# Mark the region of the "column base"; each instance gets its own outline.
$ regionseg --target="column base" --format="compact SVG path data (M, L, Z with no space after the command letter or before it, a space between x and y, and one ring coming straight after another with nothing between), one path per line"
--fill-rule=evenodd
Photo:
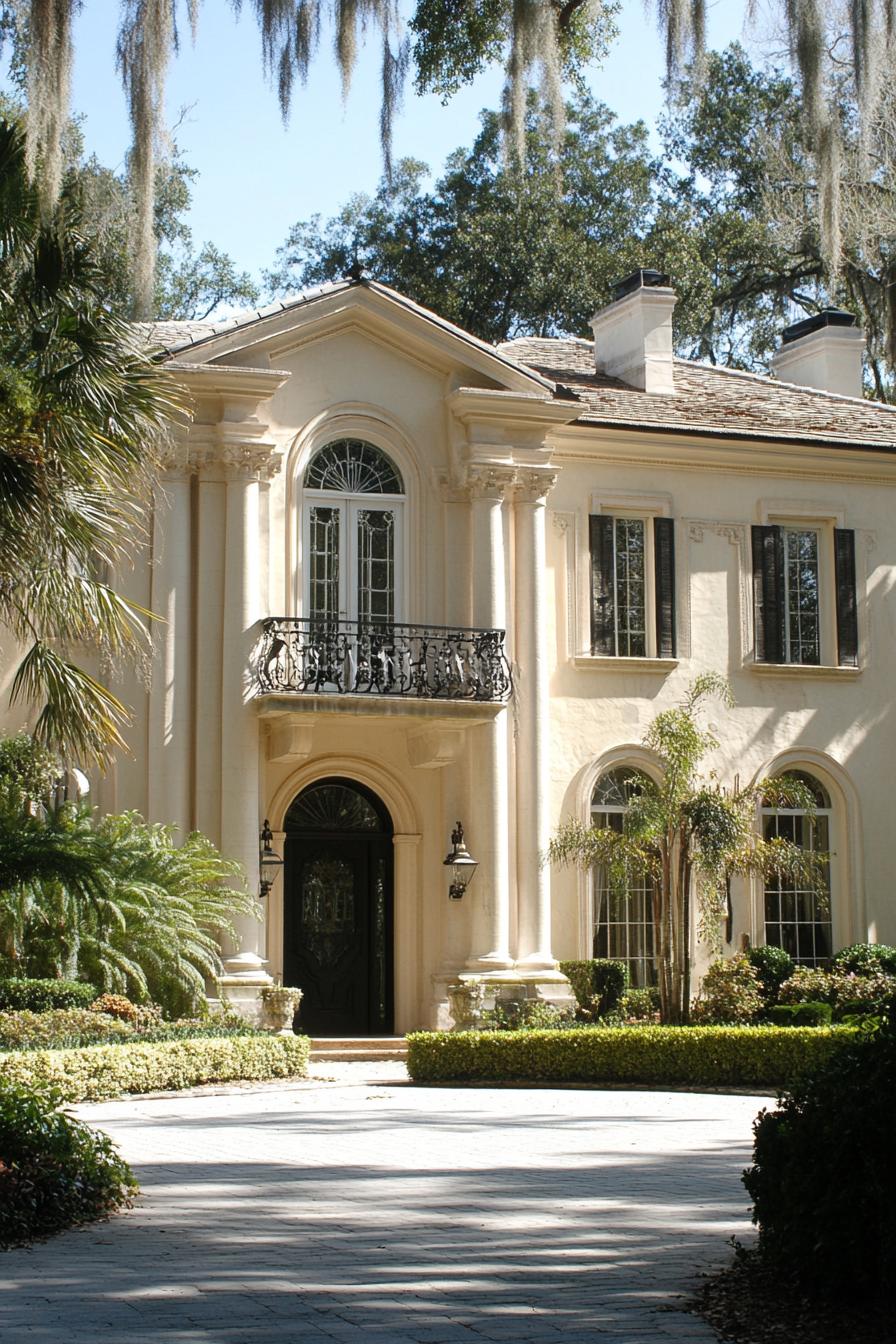
M482 957L472 957L467 960L465 971L461 972L462 977L469 974L482 975L498 974L511 971L514 964L509 955L498 953L492 953Z
M224 961L224 973L218 980L219 993L224 1005L256 1025L261 1025L261 990L274 982L265 969L266 963L254 953L242 953Z

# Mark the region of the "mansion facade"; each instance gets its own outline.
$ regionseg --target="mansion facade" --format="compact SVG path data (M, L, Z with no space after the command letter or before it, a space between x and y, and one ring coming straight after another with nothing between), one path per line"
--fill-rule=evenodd
M817 824L796 812L757 815L757 826L830 849L828 906L783 881L733 883L725 953L767 940L813 965L854 940L896 941L896 867L885 839L895 821L893 671L896 660L896 410L861 399L863 337L849 316L832 310L788 329L771 378L713 368L672 356L673 292L656 272L636 272L594 319L594 339L521 339L493 348L374 281L345 280L220 324L160 323L154 331L193 408L157 488L150 554L121 582L128 596L164 618L155 625L151 685L119 688L137 711L130 747L99 787L99 806L203 831L258 884L261 828L285 863L264 897L264 922L242 919L225 964L227 996L249 1003L271 976L304 989L303 1022L312 1035L366 1035L448 1024L447 986L463 974L519 983L554 1002L570 998L557 959L623 956L639 985L654 976L649 893L642 885L620 900L594 875L543 863L551 832L568 817L619 826L631 773L658 769L640 742L657 711L678 703L697 674L710 669L730 678L737 707L712 711L721 745L707 763L723 784L785 770L802 772L817 792ZM458 819L479 869L459 900L444 862ZM698 970L711 957L692 934Z

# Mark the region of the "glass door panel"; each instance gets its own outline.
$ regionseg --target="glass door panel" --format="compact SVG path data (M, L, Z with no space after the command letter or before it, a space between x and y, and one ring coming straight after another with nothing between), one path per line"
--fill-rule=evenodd
M307 610L311 619L334 623L346 616L345 517L346 507L343 502L323 503L313 502L307 512L306 543L307 569Z
M394 624L396 607L396 511L392 508L377 508L355 506L353 510L356 559L355 611L349 616L361 624Z

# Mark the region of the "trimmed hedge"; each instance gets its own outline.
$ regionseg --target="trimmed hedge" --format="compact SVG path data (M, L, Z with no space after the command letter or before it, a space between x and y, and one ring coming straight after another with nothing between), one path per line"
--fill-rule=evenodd
M0 1052L37 1049L52 1049L75 1048L94 1044L133 1039L133 1033L126 1023L89 1009L52 1009L41 1012L26 1011L0 1012Z
M77 1224L99 1219L130 1203L138 1188L134 1176L108 1137L60 1111L60 1100L54 1095L40 1093L0 1080L0 1248L23 1244Z
M94 986L83 982L51 979L0 978L0 1010L43 1012L54 1009L87 1008L96 999L97 991Z
M193 1039L148 1043L142 1042L89 1046L78 1049L10 1052L0 1056L0 1083L7 1080L31 1087L49 1085L64 1102L104 1100L128 1093L183 1089L206 1083L300 1077L306 1074L311 1041L306 1037L257 1036Z
M824 1064L856 1034L851 1028L713 1027L670 1027L649 1026L518 1033L462 1032L409 1034L407 1068L412 1079L419 1083L450 1081L540 1081L734 1087L781 1087Z

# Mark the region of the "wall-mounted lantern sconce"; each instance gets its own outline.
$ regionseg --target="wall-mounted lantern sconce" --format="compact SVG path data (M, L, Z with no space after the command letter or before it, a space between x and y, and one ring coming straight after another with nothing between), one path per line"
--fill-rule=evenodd
M479 864L469 853L464 842L464 828L459 820L451 836L453 850L445 857L444 866L452 868L453 879L449 887L449 897L453 900L461 900Z
M259 896L263 899L268 896L279 871L283 867L284 860L272 849L273 833L266 817L260 836L260 873Z

